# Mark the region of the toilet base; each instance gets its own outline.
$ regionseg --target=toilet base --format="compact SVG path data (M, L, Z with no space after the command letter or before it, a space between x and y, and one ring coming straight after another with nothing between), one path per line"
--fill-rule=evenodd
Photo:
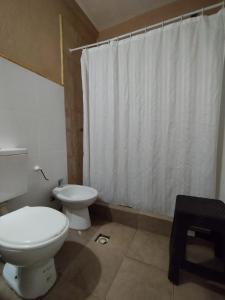
M44 263L28 267L20 267L7 263L5 265L3 271L3 276L6 281L9 285L17 294L23 298L28 299L34 299L38 297L42 296L47 293L49 289L53 286L56 280L56 272L55 267L54 260L53 258Z
M91 228L91 222L88 208L86 208L78 210L73 209L70 207L63 206L63 211L68 218L69 220L69 227L73 229L80 230L84 230L89 228L90 226Z

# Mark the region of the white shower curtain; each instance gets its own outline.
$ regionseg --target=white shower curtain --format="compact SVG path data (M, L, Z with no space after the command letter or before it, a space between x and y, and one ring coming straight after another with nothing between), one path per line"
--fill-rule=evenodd
M81 58L84 108L84 153L83 174L84 184L95 187L103 201L119 204L168 215L172 215L177 194L182 194L211 197L215 197L218 134L223 74L225 30L224 19L224 10L214 15L195 17L159 28L143 34L90 49L84 50Z

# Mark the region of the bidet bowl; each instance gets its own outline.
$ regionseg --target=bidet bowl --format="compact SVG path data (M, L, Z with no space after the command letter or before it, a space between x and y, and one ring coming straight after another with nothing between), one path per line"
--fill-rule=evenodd
M62 187L57 187L53 189L53 193L63 204L64 205L73 207L73 209L80 209L85 208L93 204L97 197L98 193L95 189L87 186L69 184Z
M53 193L55 197L61 201L63 206L63 211L69 219L70 227L71 228L79 230L83 230L89 228L91 225L90 217L88 209L88 205L89 206L94 203L97 198L98 194L97 190L91 187L79 185L68 184L62 187L57 187L53 189Z

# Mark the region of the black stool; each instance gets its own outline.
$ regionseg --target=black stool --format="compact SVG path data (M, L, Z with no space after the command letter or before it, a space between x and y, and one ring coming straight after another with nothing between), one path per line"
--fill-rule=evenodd
M174 217L172 230L170 240L170 254L168 279L175 284L179 284L179 272L181 268L203 277L209 280L213 280L221 283L225 283L225 205L222 201L218 200L195 197L181 195L177 195L176 204ZM204 266L202 265L193 263L186 260L186 253L187 231L193 227L205 229L212 233L213 240L215 243L215 256L219 257L222 260L224 272L220 272Z

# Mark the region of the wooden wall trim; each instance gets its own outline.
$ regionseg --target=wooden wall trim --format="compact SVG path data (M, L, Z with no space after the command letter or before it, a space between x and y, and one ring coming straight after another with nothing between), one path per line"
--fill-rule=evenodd
M64 57L63 52L63 18L61 14L59 14L59 25L60 41L60 55L61 71L61 85L64 85L64 60L63 55Z

